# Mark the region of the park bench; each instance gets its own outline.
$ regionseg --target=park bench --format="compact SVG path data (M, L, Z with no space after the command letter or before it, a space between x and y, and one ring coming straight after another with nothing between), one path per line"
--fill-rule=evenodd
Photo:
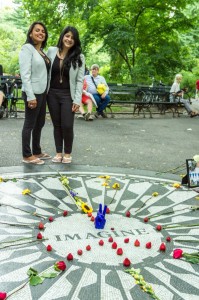
M183 104L178 102L170 102L169 95L170 97L170 86L161 85L157 86L136 85L130 84L118 84L108 83L110 90L110 94L111 100L107 107L111 113L111 117L114 117L113 107L122 107L120 108L129 107L128 111L132 111L132 115L143 113L144 118L147 112L150 116L151 119L154 113L164 114L167 112L172 112L174 118L176 114L179 118L182 110Z
M21 93L19 92L22 84L21 79L19 76L7 76L4 75L0 76L0 90L2 90L3 91L5 95L5 99L3 103L5 110L6 117L12 117L16 118L17 116L17 102L22 99L21 97Z

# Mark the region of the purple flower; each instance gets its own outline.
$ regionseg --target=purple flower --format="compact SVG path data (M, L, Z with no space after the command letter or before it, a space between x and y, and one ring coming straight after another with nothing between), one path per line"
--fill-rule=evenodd
M78 194L76 193L71 190L70 189L70 193L72 197L74 197Z

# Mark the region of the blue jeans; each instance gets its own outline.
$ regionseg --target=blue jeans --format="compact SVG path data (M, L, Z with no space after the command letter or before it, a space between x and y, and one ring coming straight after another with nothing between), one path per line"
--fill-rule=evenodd
M93 94L93 96L98 106L97 109L96 109L99 114L101 114L108 104L110 100L110 96L108 95L106 95L106 97L102 99L100 95L98 94Z
M173 101L183 103L185 108L189 114L190 112L191 114L192 110L190 106L189 100L181 98L182 97L176 97L172 95L170 95L170 102L174 103L172 102L175 102Z

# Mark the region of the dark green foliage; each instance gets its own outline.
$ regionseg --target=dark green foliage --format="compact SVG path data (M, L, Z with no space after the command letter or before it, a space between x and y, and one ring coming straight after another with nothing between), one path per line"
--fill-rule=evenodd
M86 56L87 65L90 66L94 61L104 67L100 70L108 79L108 81L131 82L151 82L150 76L167 83L173 80L174 74L182 71L191 72L197 64L196 59L199 59L198 24L198 12L199 8L198 1L192 0L167 0L163 1L153 0L91 0L87 1L83 0L56 0L52 1L46 0L41 1L39 0L15 0L15 2L23 4L9 18L17 27L26 30L30 23L36 20L43 21L47 26L49 33L49 38L48 45L56 45L60 33L63 28L69 24L76 27L80 33L83 51Z

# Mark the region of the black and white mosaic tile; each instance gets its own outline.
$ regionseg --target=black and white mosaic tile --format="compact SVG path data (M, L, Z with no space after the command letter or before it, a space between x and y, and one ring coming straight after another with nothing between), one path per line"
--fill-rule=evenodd
M62 173L69 178L71 188L76 191L83 200L93 207L95 217L100 203L108 205L111 213L106 215L106 224L104 229L95 229L94 224L87 215L82 213L66 193L61 184L57 175L52 172L52 174L38 174L0 183L0 291L6 291L9 296L15 289L20 289L8 298L12 300L47 300L51 299L97 300L150 299L150 296L142 291L132 276L124 272L123 261L128 256L134 268L139 268L146 281L151 284L158 298L162 300L197 300L199 293L199 266L180 260L173 259L172 254L174 248L180 248L185 252L198 252L199 226L186 227L198 223L199 210L192 211L189 207L198 205L197 193L185 187L177 189L173 187L173 181L155 178L120 174L110 174L110 188L103 186L104 179L99 178L99 173ZM28 284L21 288L28 279L27 272L30 267L42 271L49 268L58 260L65 260L68 268L56 278L45 280L44 283L35 287ZM45 240L27 243L31 237L35 239L39 231L38 226L40 220L44 223L45 229L42 233ZM108 240L110 236L123 250L123 256L118 256ZM143 220L145 216L160 214L146 223ZM160 252L158 248L163 241L166 245L166 252ZM121 190L115 191L111 186L116 182L120 184ZM155 230L157 224L169 227L160 231ZM66 261L67 253L73 253L73 261ZM31 189L31 196L22 194L23 189ZM45 247L50 244L53 248L53 252L47 252ZM152 248L147 250L145 246L147 242L152 242ZM68 217L63 217L62 210L68 210ZM140 247L135 247L134 243L137 238L140 242ZM83 250L82 257L77 254L78 248ZM130 211L131 217L127 219L125 211ZM105 244L100 247L98 243L102 238ZM49 223L48 216L53 216L54 221ZM166 236L171 236L171 242L166 242ZM91 251L86 251L86 245L91 245ZM152 197L153 192L158 192L158 197ZM124 243L124 239L129 237L129 243ZM178 224L182 224L182 227L170 227ZM169 211L174 212L169 214L163 214ZM40 214L40 218L33 213ZM179 240L190 240L188 242Z

